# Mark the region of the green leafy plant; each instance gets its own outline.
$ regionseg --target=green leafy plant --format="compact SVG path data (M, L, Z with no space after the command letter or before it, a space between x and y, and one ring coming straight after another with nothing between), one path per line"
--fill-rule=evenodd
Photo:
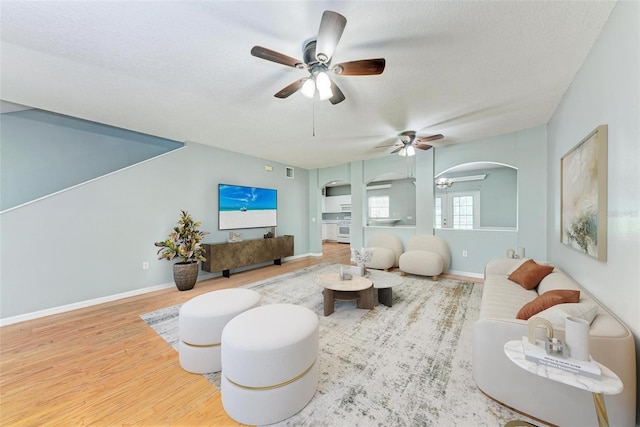
M181 209L181 216L173 230L165 241L155 242L154 246L162 248L157 251L159 255L158 259L165 259L170 261L178 257L182 258L179 263L191 263L199 261L205 261L204 253L204 249L200 243L203 237L210 233L198 230L202 222L195 222L187 212Z

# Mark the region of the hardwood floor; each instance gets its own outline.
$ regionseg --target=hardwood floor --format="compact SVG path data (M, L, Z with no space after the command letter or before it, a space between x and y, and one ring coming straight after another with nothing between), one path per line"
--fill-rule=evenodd
M228 279L221 277L199 282L193 290L184 293L172 288L43 318L0 327L0 422L2 426L77 426L84 425L107 426L235 426L240 425L227 417L221 405L220 394L202 375L192 374L181 369L176 352L140 318L140 314L187 301L197 295L219 289L239 286L322 262L335 262L349 264L349 245L330 243L323 245L323 256L295 260L233 274Z
M199 282L193 290L184 293L172 288L43 318L0 327L0 423L4 426L84 425L107 426L234 426L240 425L227 417L221 405L220 393L201 375L188 373L180 367L177 353L138 316L144 313L187 301L197 295L219 289L239 286L323 262L350 263L349 245L334 243L323 244L323 256L306 258L232 274L230 278L221 277Z

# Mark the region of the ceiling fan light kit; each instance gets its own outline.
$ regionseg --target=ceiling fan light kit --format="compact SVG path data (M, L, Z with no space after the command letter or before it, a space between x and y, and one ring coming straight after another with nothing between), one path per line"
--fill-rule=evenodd
M417 153L412 145L407 145L409 146L404 147L400 150L398 154L403 157L408 157L413 156Z
M345 96L328 74L330 72L336 75L348 76L353 75L372 75L381 74L384 70L386 62L384 58L360 60L331 65L331 60L346 25L346 18L337 12L326 10L322 16L317 38L309 40L303 44L303 61L260 46L254 46L251 50L251 54L256 57L299 69L305 69L310 73L310 77L296 81L277 92L274 96L278 98L286 98L299 90L306 98L313 98L317 89L320 100L328 100L334 105L343 101Z
M436 188L440 189L444 189L449 188L453 185L453 181L449 180L446 178L438 178L440 179L436 180Z
M316 87L315 83L312 78L307 78L301 88L301 94L306 97L311 99L314 96Z

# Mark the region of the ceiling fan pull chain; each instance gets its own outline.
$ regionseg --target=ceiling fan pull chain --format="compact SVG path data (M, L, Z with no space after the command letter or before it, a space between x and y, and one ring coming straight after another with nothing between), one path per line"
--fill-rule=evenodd
M312 103L312 136L315 137L315 96Z

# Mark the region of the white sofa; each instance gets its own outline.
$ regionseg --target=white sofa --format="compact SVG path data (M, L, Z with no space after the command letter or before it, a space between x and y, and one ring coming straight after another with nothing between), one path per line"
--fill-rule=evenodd
M634 337L628 328L581 288L565 273L556 268L542 280L536 289L527 290L508 279L509 274L525 260L504 258L490 261L485 267L483 293L479 316L473 327L472 348L473 377L477 385L485 394L502 403L532 417L560 426L597 426L597 421L593 398L591 393L537 376L520 368L507 358L503 350L505 342L522 339L528 332L527 321L515 319L522 306L548 290L561 289L580 289L580 304L597 304L597 313L590 327L590 352L592 357L615 372L623 380L624 390L619 395L605 395L605 403L611 426L634 426L636 415L636 363ZM554 325L554 336L564 340L564 328Z

